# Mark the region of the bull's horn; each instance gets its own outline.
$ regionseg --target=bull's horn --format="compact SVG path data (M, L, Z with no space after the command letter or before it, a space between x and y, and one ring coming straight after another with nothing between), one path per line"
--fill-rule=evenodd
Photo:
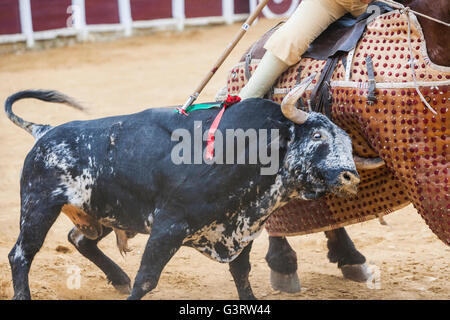
M317 73L314 73L306 78L299 84L292 89L285 97L282 102L281 106L281 110L284 116L288 119L297 124L301 124L305 122L308 117L308 113L296 108L296 103L300 97L306 90L309 85L315 77Z
M381 167L386 164L385 163L382 159L378 157L376 158L364 158L354 155L354 161L357 169L364 170L371 170L376 169Z

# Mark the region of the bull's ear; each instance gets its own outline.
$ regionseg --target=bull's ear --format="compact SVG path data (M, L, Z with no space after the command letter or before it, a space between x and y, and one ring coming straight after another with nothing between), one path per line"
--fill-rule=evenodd
M288 121L280 121L272 118L268 118L268 121L272 123L274 127L274 128L279 129L280 142L280 146L284 149L287 145L287 142L291 140L291 131L290 129L292 125L292 122Z
M275 128L279 129L280 133L280 136L285 136L290 138L290 128L292 123L289 121L282 121L276 120L272 118L268 118L269 119L267 120L273 124Z

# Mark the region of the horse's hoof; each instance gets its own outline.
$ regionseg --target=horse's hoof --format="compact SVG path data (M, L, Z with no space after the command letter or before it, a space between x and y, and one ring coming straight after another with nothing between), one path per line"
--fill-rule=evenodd
M31 300L31 296L28 294L23 294L19 293L21 294L15 294L12 299L13 300Z
M300 292L301 288L298 276L296 272L289 274L284 274L271 270L270 279L271 285L274 290L277 290L288 293L295 293Z
M130 284L114 285L113 283L114 288L120 293L123 294L130 295L131 291L131 286Z
M340 268L343 275L345 279L347 279L358 282L366 282L371 276L371 272L366 263L362 263L364 264L344 265L340 267Z

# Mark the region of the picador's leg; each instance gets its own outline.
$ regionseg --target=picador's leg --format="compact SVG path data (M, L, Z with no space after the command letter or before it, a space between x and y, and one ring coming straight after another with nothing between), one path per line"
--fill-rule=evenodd
M233 277L238 293L239 299L244 300L256 300L251 287L249 280L249 274L251 269L250 260L250 253L253 241L246 246L238 256L233 261L229 263L229 269Z
M101 236L98 239L94 240L89 239L82 234L75 226L68 234L68 241L73 244L82 255L92 262L104 272L109 282L122 294L130 294L131 290L131 280L123 270L113 261L102 252L98 247L98 242L108 235L112 230L111 228L103 227Z
M367 266L365 257L356 249L352 241L344 228L341 228L329 231L326 231L325 234L328 240L327 245L329 250L328 255L330 262L337 263L344 277L350 280L361 282L365 282L370 276L370 272Z
M131 294L128 298L130 300L137 300L142 298L147 293L154 289L157 285L162 271L165 266L181 246L187 234L187 224L182 222L173 221L169 221L155 221L152 227L152 231L144 252L139 270L135 280ZM158 214L162 217L164 213Z
M31 194L22 195L22 202L20 224L20 233L14 246L8 256L11 268L14 292L14 299L18 300L31 299L28 275L34 257L41 247L49 230L60 213L62 205L57 205L51 202L52 199L43 195L42 198L36 193Z
M301 288L297 272L297 258L296 253L290 246L286 238L284 237L269 237L269 249L266 255L266 260L271 270L270 279L271 285L274 290L279 290L285 292L292 293L299 292Z

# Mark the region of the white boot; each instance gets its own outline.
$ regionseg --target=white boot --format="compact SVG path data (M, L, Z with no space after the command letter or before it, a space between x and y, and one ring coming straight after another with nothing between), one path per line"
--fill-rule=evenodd
M238 95L243 100L248 98L263 97L274 83L279 77L282 73L288 69L289 65L288 65L274 55L268 51L266 51L256 70L248 82Z

